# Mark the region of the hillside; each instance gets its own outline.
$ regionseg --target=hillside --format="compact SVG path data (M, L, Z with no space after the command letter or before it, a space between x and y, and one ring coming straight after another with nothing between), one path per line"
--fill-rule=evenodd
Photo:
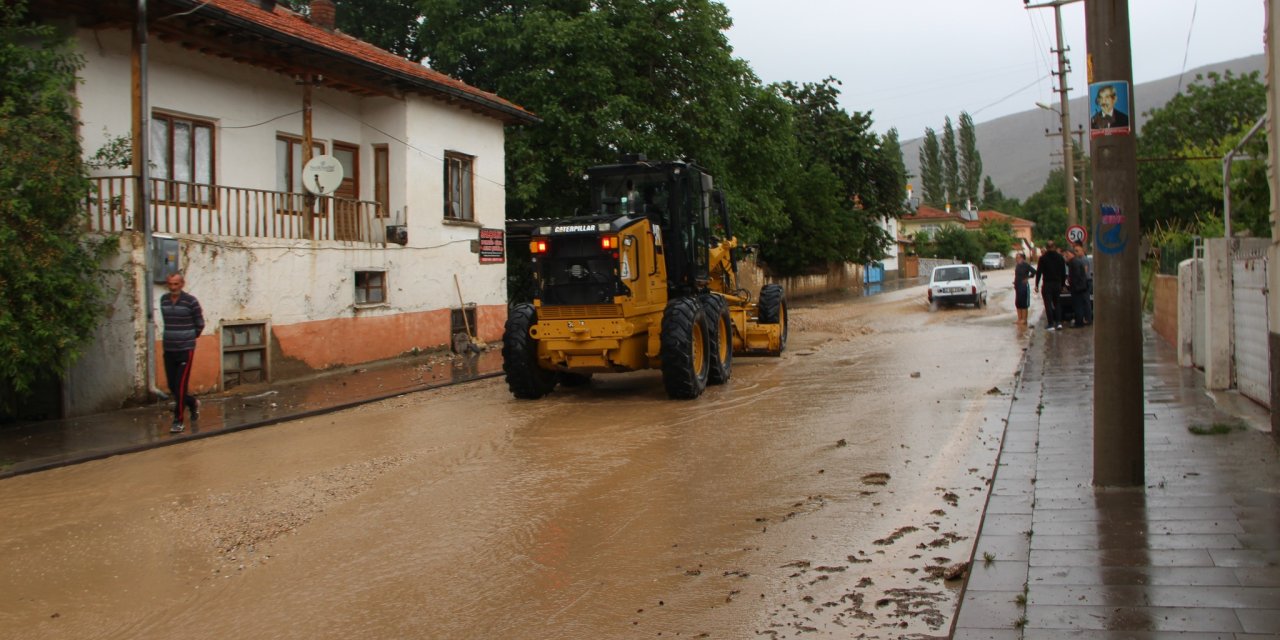
M976 134L985 172L1007 196L1023 199L1040 190L1052 168L1061 164L1061 137L1057 134L1059 119L1055 113L1034 107L1029 110L976 124ZM1139 130L1145 119L1145 112L1163 105L1174 96L1178 87L1178 76L1137 84L1133 91L1139 112L1137 120ZM1228 70L1240 74L1256 71L1266 74L1265 55L1252 56L1189 70L1183 76L1184 85L1193 81L1197 75ZM919 175L919 152L922 136L902 142L904 160L909 171L914 177ZM1088 112L1087 97L1071 99L1070 106L1073 128L1087 124ZM943 122L938 122L934 128L941 139ZM1070 79L1075 83L1082 82L1081 74L1077 73ZM1053 133L1053 137L1045 137L1046 127ZM918 176L911 179L919 190ZM953 123L958 121L958 113L952 116Z

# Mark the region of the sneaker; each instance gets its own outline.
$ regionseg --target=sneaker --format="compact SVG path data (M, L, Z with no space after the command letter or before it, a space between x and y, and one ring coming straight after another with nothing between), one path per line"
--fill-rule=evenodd
M180 433L184 430L184 426L182 422L175 421L171 426L170 433Z
M1058 329L1060 330L1064 328L1064 325L1060 323L1056 325L1056 329Z
M1055 331L1055 326L1051 325L1047 326L1046 330L1051 332L1054 331Z

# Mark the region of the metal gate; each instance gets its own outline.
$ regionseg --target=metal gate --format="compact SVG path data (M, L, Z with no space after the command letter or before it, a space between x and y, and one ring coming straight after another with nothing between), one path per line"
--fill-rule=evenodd
M1268 327L1267 284L1267 261L1265 248L1248 247L1235 250L1232 261L1233 277L1232 297L1233 313L1233 355L1236 385L1242 394L1270 408L1270 369Z

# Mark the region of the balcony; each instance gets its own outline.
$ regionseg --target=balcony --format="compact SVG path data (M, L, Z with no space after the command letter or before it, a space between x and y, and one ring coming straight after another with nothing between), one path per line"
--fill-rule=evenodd
M332 241L386 245L386 215L378 202L331 198L320 198L303 194L152 179L150 218L153 233L225 236L249 238ZM93 191L85 202L85 213L90 230L113 233L135 229L134 198L138 180L131 176L92 177Z

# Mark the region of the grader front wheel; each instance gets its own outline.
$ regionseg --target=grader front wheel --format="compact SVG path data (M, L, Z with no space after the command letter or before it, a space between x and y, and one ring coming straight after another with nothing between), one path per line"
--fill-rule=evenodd
M503 346L503 368L509 389L517 399L538 399L548 394L554 389L557 379L556 372L545 370L537 366L537 343L529 334L530 327L536 324L536 312L533 306L525 302L511 307L505 327Z
M711 354L708 333L708 321L703 309L694 298L686 297L669 301L664 312L661 331L661 363L664 385L669 396L674 399L695 399L702 393L707 383L710 367Z

